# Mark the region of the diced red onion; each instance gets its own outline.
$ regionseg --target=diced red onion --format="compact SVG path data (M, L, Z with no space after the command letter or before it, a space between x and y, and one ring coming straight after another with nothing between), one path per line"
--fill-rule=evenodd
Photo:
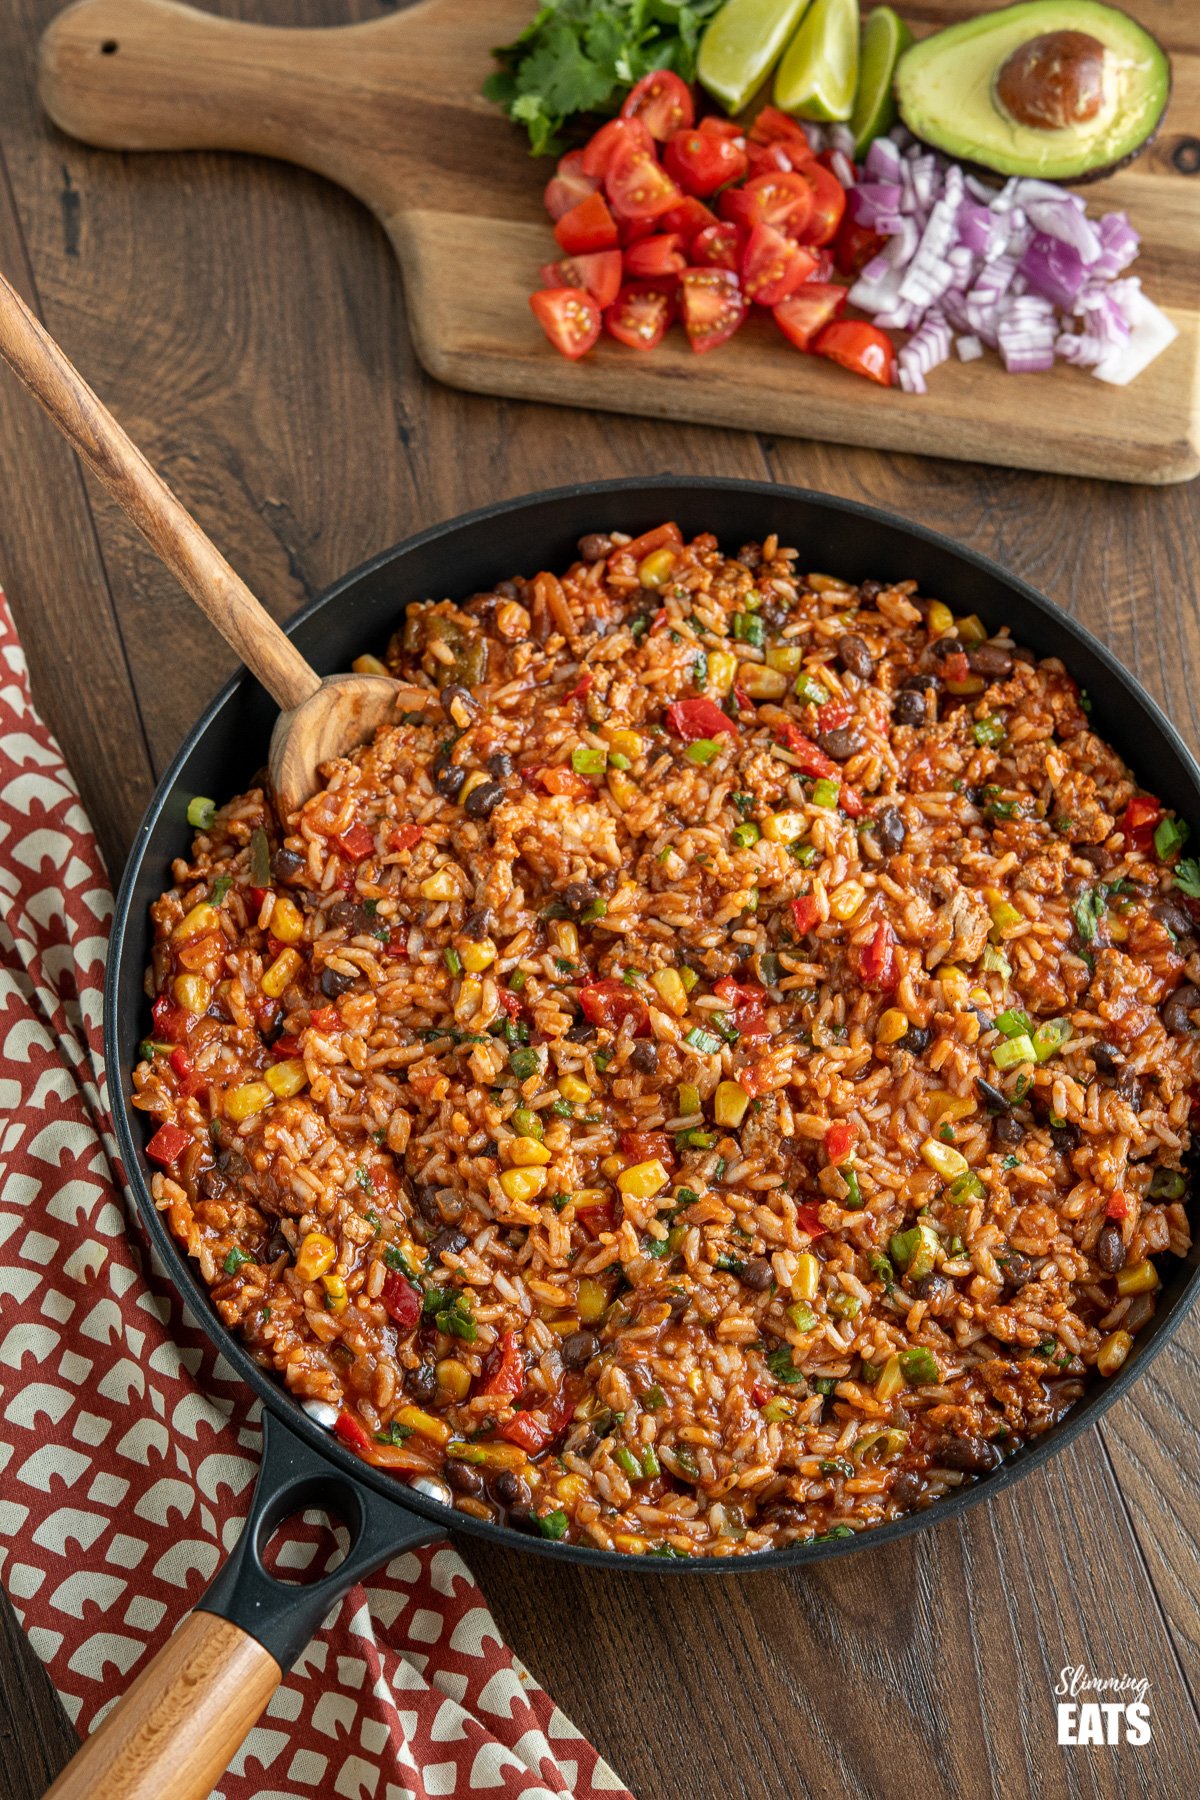
M1166 314L1141 292L1139 283L1139 292L1129 304L1127 316L1131 328L1128 342L1123 346L1111 348L1093 370L1096 377L1113 385L1126 385L1145 369L1178 335L1178 330Z
M856 183L856 170L851 156L839 148L834 148L830 153L830 169L844 189L852 191ZM853 140L851 140L851 152L853 147Z
M855 149L855 139L853 131L844 123L836 122L827 127L826 142L827 148L835 154L839 154L848 160L853 161Z
M1089 265L1095 262L1101 254L1102 244L1098 232L1070 196L1061 196L1054 199L1036 199L1028 202L1024 208L1025 216L1035 230L1071 246L1078 254L1083 263Z
M961 361L966 362L977 360L984 356L984 345L978 337L971 335L960 335L956 342L956 350Z
M1078 251L1066 241L1038 233L1022 258L1019 268L1033 290L1051 300L1064 311L1071 311L1087 279L1087 272Z

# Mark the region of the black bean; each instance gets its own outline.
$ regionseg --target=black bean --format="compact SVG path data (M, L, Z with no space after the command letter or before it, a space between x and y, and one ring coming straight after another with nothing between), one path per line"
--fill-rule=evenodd
M685 1292L681 1291L670 1296L669 1304L669 1318L672 1323L679 1323L687 1313L690 1303L690 1296Z
M744 1263L739 1279L754 1292L765 1292L771 1285L774 1278L772 1267L768 1259L763 1256L754 1256Z
M456 800L469 772L464 768L451 762L443 762L435 766L434 783L437 792L444 798L451 801Z
M462 933L473 942L481 942L490 935L494 922L492 910L485 906L471 909L463 920Z
M438 1200L436 1189L427 1184L413 1184L411 1191L412 1202L417 1212L428 1222L440 1225L444 1221Z
M1115 1092L1136 1112L1140 1112L1142 1105L1142 1089L1141 1084L1137 1078L1126 1071L1116 1085Z
M571 913L577 915L588 909L599 897L599 890L595 883L587 879L570 881L561 893L563 903Z
M511 755L505 751L497 751L487 758L487 767L490 773L496 780L504 780L512 774L513 766Z
M1158 922L1162 924L1178 939L1193 937L1196 928L1191 916L1176 902L1167 897L1155 900L1150 909L1152 914Z
M1105 872L1120 859L1102 844L1073 844L1072 849L1073 854L1086 860L1099 872Z
M464 804L464 809L468 817L475 820L487 818L504 797L504 790L501 784L493 780L483 782L472 789Z
M940 692L942 684L941 679L937 674L930 671L924 671L906 677L900 684L901 691L924 693L931 689L935 695Z
M305 857L297 852L281 848L274 851L270 859L271 876L279 883L290 884L307 866Z
M1010 649L997 643L990 642L974 646L968 653L968 661L972 672L993 679L1001 679L1011 674L1013 666L1013 657Z
M435 1367L428 1363L420 1365L415 1371L409 1371L406 1380L407 1391L418 1401L428 1405L435 1399L440 1385Z
M809 1521L805 1508L799 1502L783 1499L770 1501L758 1515L757 1523L762 1526L774 1526L781 1534L801 1531L808 1529Z
M894 716L898 724L915 727L925 723L927 715L926 701L923 692L905 689L899 694L896 701Z
M567 1366L573 1368L583 1367L598 1352L600 1345L598 1336L593 1332L586 1330L580 1330L570 1334L562 1343L562 1357Z
M342 974L327 965L322 972L320 982L321 990L324 996L330 999L336 999L353 987L356 977Z
M433 1238L430 1248L434 1255L457 1254L465 1248L468 1242L467 1235L458 1229L445 1228Z
M924 1478L917 1470L906 1470L899 1473L892 1482L891 1493L897 1504L907 1508L912 1506L920 1497L924 1489Z
M444 1476L449 1486L458 1493L478 1498L484 1495L484 1479L478 1470L469 1464L453 1458L448 1458L444 1466Z
M469 711L474 712L478 710L478 703L467 688L457 683L446 684L440 691L440 699L444 710L449 711L452 703L457 700L467 707Z
M1037 1271L1032 1261L1022 1253L1009 1246L996 1258L1003 1271L1005 1286L1015 1291L1021 1289L1036 1277Z
M1116 1074L1122 1065L1122 1056L1115 1046L1105 1041L1101 1041L1092 1046L1092 1056L1098 1071L1107 1074Z
M354 936L371 933L376 927L378 923L377 917L366 906L359 903L343 900L335 903L328 909L328 918L331 924L346 930L350 936Z
M915 1025L911 1025L905 1035L899 1041L899 1048L906 1050L915 1055L921 1055L927 1050L932 1039L932 1032L927 1028Z
M874 823L881 847L890 855L898 853L905 843L907 832L903 817L895 806L884 806L874 817Z
M578 546L579 557L584 561L591 563L606 559L612 552L614 547L611 537L606 534L596 533L585 534L579 541Z
M935 661L943 661L952 655L959 654L965 650L960 638L952 634L940 638L929 646L929 654Z
M1035 666L1038 660L1036 655L1029 647L1015 644L1012 647L1012 654L1015 661L1031 666Z
M861 750L865 742L864 733L851 726L818 733L817 741L820 747L828 756L839 762L844 762Z
M515 1506L528 1503L530 1491L525 1482L512 1470L502 1470L492 1477L489 1484L489 1489L493 1497L503 1506Z
M589 1042L596 1037L596 1026L584 1017L574 1023L565 1034L565 1041L575 1043L584 1043Z
M541 1530L537 1516L530 1508L512 1508L507 1514L505 1522L510 1528L527 1535L540 1536Z
M1126 1250L1120 1227L1114 1223L1108 1223L1100 1232L1096 1249L1096 1258L1102 1270L1108 1274L1115 1274L1124 1267L1126 1260Z
M909 1284L909 1291L919 1298L926 1300L931 1310L936 1311L952 1292L950 1280L939 1274L931 1272L918 1278Z
M1000 1089L981 1077L976 1077L975 1083L978 1093L990 1110L996 1113L1001 1113L1008 1110L1010 1102L1006 1094Z
M1064 1126L1052 1127L1050 1133L1051 1144L1053 1149L1061 1155L1070 1155L1078 1145L1080 1136L1078 1128L1070 1123Z
M844 669L853 674L863 681L869 681L874 671L874 660L864 640L856 634L848 633L840 637L836 646L838 658Z
M875 600L883 590L883 584L873 579L868 579L859 584L859 593L862 599L868 603Z
M657 1073L659 1054L658 1045L653 1041L642 1041L635 1045L629 1057L630 1066L641 1073L652 1074Z
M1002 1144L1015 1145L1023 1141L1025 1134L1025 1127L1016 1119L1010 1116L1000 1116L993 1121L993 1131L997 1141Z
M998 1447L989 1440L967 1433L945 1437L935 1448L934 1455L941 1466L966 1473L983 1474L997 1467L1002 1460L1002 1454Z

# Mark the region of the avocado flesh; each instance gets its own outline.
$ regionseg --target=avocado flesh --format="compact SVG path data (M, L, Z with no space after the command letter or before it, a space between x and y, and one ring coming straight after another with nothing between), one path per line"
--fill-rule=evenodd
M1170 62L1156 40L1131 18L1097 0L1026 0L1022 3L953 25L913 45L899 60L894 82L902 122L920 139L960 161L968 161L1006 176L1028 176L1061 182L1093 178L1129 160L1152 139L1166 107L1170 89ZM1010 54L1032 39L1060 29L1087 33L1105 45L1103 103L1095 118L1062 129L1041 129L1020 123L1005 112L995 98L995 83Z

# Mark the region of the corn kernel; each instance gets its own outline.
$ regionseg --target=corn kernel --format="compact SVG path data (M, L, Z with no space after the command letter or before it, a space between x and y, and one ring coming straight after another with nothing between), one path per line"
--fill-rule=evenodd
M172 984L172 991L175 1002L191 1015L199 1017L205 1013L211 1000L211 984L205 977L195 974L184 974L174 977Z
M944 635L953 629L954 619L951 609L940 601L933 601L928 609L927 622L929 631L936 636Z
M971 614L958 619L956 629L960 641L971 646L984 642L988 634L986 628L977 615Z
M583 1279L579 1284L577 1295L577 1306L581 1325L592 1325L598 1322L606 1313L609 1303L608 1293L604 1287L593 1280Z
M617 1187L622 1194L636 1199L645 1199L660 1191L669 1181L668 1173L659 1160L655 1158L631 1166L623 1170L617 1177Z
M345 1312L348 1306L348 1295L345 1280L339 1273L323 1274L320 1278L325 1294L325 1305L327 1310L336 1315Z
M456 1460L462 1460L481 1467L516 1470L523 1468L527 1461L527 1453L518 1446L499 1442L471 1443L461 1440L452 1440L447 1446L447 1455Z
M810 1252L804 1252L797 1257L795 1274L792 1282L791 1293L797 1300L812 1301L818 1290L821 1265L817 1257Z
M482 984L477 977L467 976L462 979L458 995L454 1005L454 1018L460 1023L468 1023L474 1019L479 1010L482 1000Z
M986 686L985 680L982 676L972 675L962 680L947 680L945 684L947 692L951 693L957 696L972 696L983 692Z
M471 943L465 946L460 953L462 965L470 974L481 974L496 960L497 948L490 938L478 943Z
M381 676L387 676L389 672L385 665L374 655L367 653L355 658L351 666L354 673Z
M266 1071L264 1079L274 1095L278 1098L290 1098L300 1093L307 1084L307 1074L304 1062L299 1059L289 1059L273 1066Z
M992 1004L991 997L986 989L982 987L975 987L970 990L969 997L972 1003L985 1009L990 1009Z
M714 1096L714 1121L719 1126L727 1128L737 1128L741 1123L749 1106L750 1096L738 1082L726 1080L719 1083Z
M508 1199L519 1202L530 1202L543 1191L547 1178L545 1169L541 1167L516 1166L505 1170L499 1178L502 1190Z
M722 696L728 695L731 689L737 673L737 659L732 653L721 651L710 653L708 660L708 688L710 692Z
M789 677L782 671L763 664L743 662L740 668L741 685L750 698L760 701L782 699L788 691Z
M471 793L481 786L485 785L488 780L487 774L480 770L475 770L468 775L458 793L457 802L460 806L464 806Z
M418 1435L423 1436L440 1445L448 1444L453 1435L450 1426L444 1421L414 1406L409 1405L400 1408L395 1416L396 1422Z
M1116 1276L1116 1285L1119 1294L1123 1297L1154 1291L1159 1286L1159 1276L1154 1264L1146 1260L1124 1266Z
M898 1355L890 1355L887 1360L875 1384L874 1391L875 1398L882 1402L886 1402L893 1398L904 1385L904 1379Z
M235 1122L241 1122L263 1110L273 1102L275 1095L265 1081L256 1081L239 1086L226 1095L224 1102L224 1114Z
M953 964L945 964L938 971L938 977L947 1003L954 1007L962 1007L967 1004L969 996L969 986L967 977L961 968Z
M929 1098L929 1104L931 1117L935 1123L953 1122L969 1116L976 1111L976 1102L971 1096L960 1096L944 1090L934 1090Z
M639 797L639 791L636 785L624 771L610 768L607 774L607 784L609 792L620 810L627 811L635 804Z
M645 588L658 589L666 584L677 561L677 553L665 547L653 551L639 564L637 573L640 584Z
M965 1157L952 1146L931 1137L922 1142L920 1153L927 1165L946 1180L951 1180L969 1171L969 1165Z
M516 1168L542 1168L551 1161L551 1152L533 1137L517 1136L506 1141L505 1147L510 1165Z
M555 1484L554 1490L556 1497L572 1505L576 1505L587 1497L588 1490L586 1482L578 1474L570 1474L560 1478Z
M622 1553L636 1556L645 1554L647 1549L647 1543L645 1539L629 1533L613 1533L613 1543Z
M1119 1370L1126 1360L1133 1344L1133 1338L1127 1330L1119 1329L1104 1340L1097 1354L1097 1369L1104 1376L1111 1376Z
M806 820L802 813L790 810L767 815L762 825L762 833L769 841L779 843L791 843L801 836L805 828Z
M559 954L564 958L575 959L579 954L579 936L577 926L570 920L556 920L551 923L552 936Z
M804 647L798 642L782 642L769 646L765 652L765 659L769 667L782 671L790 677L798 676L804 660Z
M303 959L297 950L289 948L280 952L263 976L261 985L263 993L271 998L279 999L303 966Z
M972 1045L976 1043L980 1035L980 1020L974 1012L967 1011L958 1014L956 1021L956 1030L961 1040L968 1045Z
M626 756L632 763L642 755L644 748L643 736L631 728L620 727L612 730L608 734L607 741L611 752Z
M454 1358L446 1358L434 1365L440 1387L457 1401L465 1400L470 1390L472 1376L463 1363Z
M838 887L830 897L830 912L838 921L846 922L852 919L860 909L866 898L865 889L856 881L846 881Z
M558 1085L559 1094L569 1103L581 1105L585 1104L592 1098L590 1088L578 1077L568 1074L560 1078Z
M698 1087L692 1083L682 1083L678 1085L677 1096L678 1114L682 1117L692 1116L701 1111L701 1097Z
M604 1158L600 1165L600 1172L607 1180L614 1180L625 1166L620 1156L614 1154Z
M889 1008L881 1016L876 1029L876 1041L884 1045L895 1044L907 1034L910 1022L904 1012L896 1008Z
M310 1232L304 1238L297 1254L295 1264L296 1273L303 1283L311 1283L331 1269L336 1260L337 1251L333 1240L323 1233Z
M443 866L422 882L419 890L423 898L430 901L450 900L456 896L458 889L453 875L448 866Z
M688 1006L688 995L681 976L676 970L669 968L656 970L651 978L652 984L662 1000L676 1015L681 1017L686 1013Z
M218 910L208 902L202 902L191 909L176 926L171 934L173 942L181 942L220 928L220 916Z
M295 944L303 938L305 926L303 916L292 900L284 896L278 896L274 902L270 922L270 931L283 944Z

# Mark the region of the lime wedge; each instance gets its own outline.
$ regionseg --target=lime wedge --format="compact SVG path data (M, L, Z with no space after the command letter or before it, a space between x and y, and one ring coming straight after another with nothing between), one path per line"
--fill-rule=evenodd
M913 42L913 34L901 18L888 6L879 6L867 17L861 34L859 86L850 120L855 139L855 158L860 159L875 138L887 133L897 121L897 111L893 95L893 75L899 56Z
M815 0L785 54L775 80L774 101L782 109L816 121L846 121L850 116L857 88L859 57L859 0Z
M708 26L701 43L696 71L702 84L731 113L740 113L774 66L809 5L809 0L729 0Z

